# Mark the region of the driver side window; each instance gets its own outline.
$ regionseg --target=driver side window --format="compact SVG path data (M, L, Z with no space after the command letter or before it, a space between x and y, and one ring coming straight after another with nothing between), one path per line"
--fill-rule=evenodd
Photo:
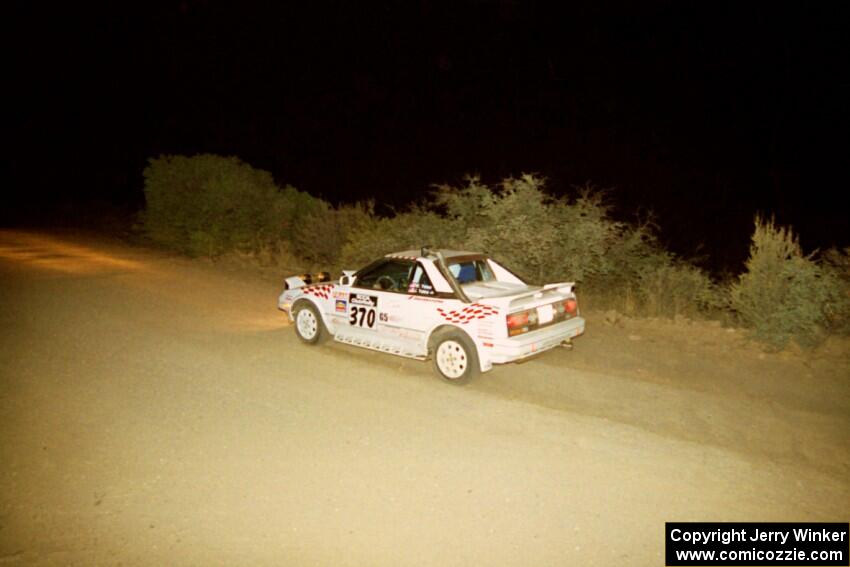
M396 292L407 292L411 272L414 265L412 261L394 259L390 259L365 271L361 274L358 274L353 287Z

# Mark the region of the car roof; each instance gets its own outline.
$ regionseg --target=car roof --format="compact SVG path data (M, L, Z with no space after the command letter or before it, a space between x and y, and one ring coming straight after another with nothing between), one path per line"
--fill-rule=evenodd
M446 260L456 257L483 256L485 255L479 252L442 249L431 249L431 251L440 252ZM422 249L418 250L408 250L387 254L386 257L408 259L417 259L427 257L422 255Z

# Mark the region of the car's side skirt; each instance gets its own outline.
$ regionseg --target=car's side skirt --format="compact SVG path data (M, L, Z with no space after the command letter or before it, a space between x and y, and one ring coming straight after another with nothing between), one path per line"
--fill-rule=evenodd
M414 359L425 360L427 357L426 353L418 352L409 341L404 341L394 340L388 337L370 333L360 332L350 329L338 329L333 339L342 343Z

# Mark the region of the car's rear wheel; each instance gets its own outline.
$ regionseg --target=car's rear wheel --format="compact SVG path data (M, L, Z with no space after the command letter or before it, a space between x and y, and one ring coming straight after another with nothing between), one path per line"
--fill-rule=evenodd
M456 384L463 384L477 376L480 370L477 352L475 345L467 335L459 331L447 329L436 333L432 340L432 358L435 371L446 381Z
M297 335L300 340L308 344L316 344L324 340L327 333L320 315L314 305L305 301L296 305L293 311L293 316L295 323L295 330Z

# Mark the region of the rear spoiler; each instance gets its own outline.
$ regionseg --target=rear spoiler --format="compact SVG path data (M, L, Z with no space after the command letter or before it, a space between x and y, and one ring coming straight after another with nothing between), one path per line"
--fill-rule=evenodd
M575 282L562 282L558 283L545 284L541 290L547 290L556 288L560 291L564 293L571 293L575 286Z
M566 294L571 294L575 283L573 282L562 282L558 283L547 284L540 288L517 295L511 298L511 305L521 300L531 297L542 299L546 292L555 291Z

